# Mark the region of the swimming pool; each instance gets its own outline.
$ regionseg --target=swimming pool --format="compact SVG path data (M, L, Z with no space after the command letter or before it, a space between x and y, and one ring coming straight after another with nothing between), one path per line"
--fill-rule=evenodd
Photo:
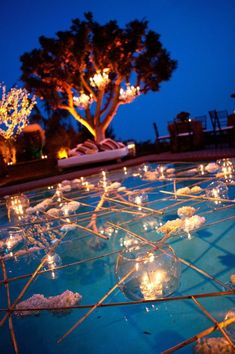
M2 354L18 352L26 354L69 353L86 353L93 354L108 353L123 354L132 352L136 354L169 352L191 353L196 339L189 339L202 332L202 338L216 324L225 320L226 315L234 306L234 286L231 280L235 274L234 219L235 187L232 174L220 162L202 165L186 164L163 165L149 164L109 172L103 171L98 175L63 182L58 185L19 194L3 199L1 205L1 295L0 299L1 321L0 344ZM225 330L211 332L210 337L225 337L229 340L234 339L234 329L230 326ZM15 307L36 294L42 294L47 301L40 305L40 297L15 311ZM67 290L71 292L64 302L58 298L48 299L62 294ZM125 264L125 257L132 261L130 267ZM159 250L164 259L156 260ZM162 273L159 279L159 263ZM13 311L10 317L7 307ZM74 325L74 331L68 332ZM49 310L52 303L53 311ZM231 166L226 160L226 166Z

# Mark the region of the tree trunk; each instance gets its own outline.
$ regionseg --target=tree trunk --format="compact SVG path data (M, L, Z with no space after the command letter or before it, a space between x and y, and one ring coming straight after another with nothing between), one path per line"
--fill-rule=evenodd
M105 139L105 130L101 127L96 127L95 130L95 141L96 143L100 143L101 141Z

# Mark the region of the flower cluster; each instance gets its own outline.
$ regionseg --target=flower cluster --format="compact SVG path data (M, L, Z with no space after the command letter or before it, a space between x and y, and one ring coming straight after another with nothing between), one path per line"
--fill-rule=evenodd
M40 294L35 294L31 297L24 301L23 301L16 305L16 311L17 309L16 315L20 316L35 315L39 314L40 310L37 309L44 308L48 308L49 310L64 311L59 309L61 308L73 306L77 304L81 301L82 296L78 293L75 293L69 290L65 290L62 294L56 296L52 296L47 298L44 295ZM31 309L29 310L26 309ZM26 310L24 311L21 310Z
M36 99L34 96L30 99L29 94L26 89L18 88L13 88L7 93L5 85L0 85L0 89L2 90L2 97L0 101L0 135L4 138L8 140L14 138L15 135L19 134L28 123L28 118L33 108L36 103Z
M196 353L205 354L216 354L221 353L219 354L228 353L234 353L234 349L233 348L224 337L219 337L217 338L207 338L199 339L196 344L194 348L194 352Z

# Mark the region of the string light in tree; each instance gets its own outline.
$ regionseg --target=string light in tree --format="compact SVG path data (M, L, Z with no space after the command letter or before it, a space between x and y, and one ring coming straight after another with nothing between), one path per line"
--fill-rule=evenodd
M90 83L92 87L96 88L101 89L106 87L110 81L109 76L110 69L108 68L106 68L102 70L103 71L98 70L95 75L91 78L90 79Z
M0 103L0 134L4 139L8 140L12 139L22 131L24 127L28 124L28 118L36 102L35 96L31 97L27 90L23 88L11 88L9 92L7 92L6 86L0 83L0 89L2 93Z
M126 103L131 103L139 94L140 96L140 88L141 87L137 86L136 87L127 83L126 85L126 89L120 88L120 92L119 99L120 100Z

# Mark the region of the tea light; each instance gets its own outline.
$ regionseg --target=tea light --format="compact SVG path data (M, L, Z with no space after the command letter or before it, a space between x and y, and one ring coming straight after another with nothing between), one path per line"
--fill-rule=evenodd
M142 293L145 300L148 300L155 299L157 295L157 297L161 297L163 294L163 284L165 277L166 279L166 274L163 270L159 270L155 272L146 273L143 275L142 280L140 284L140 289Z
M123 167L124 176L125 175L127 175L127 167Z
M6 205L8 212L8 217L9 221L18 223L19 222L23 220L26 216L26 210L29 206L29 200L25 195L21 194L20 195L16 195L8 197L6 200Z
M214 208L221 206L225 203L224 200L228 199L228 188L226 184L226 183L220 181L216 181L209 184L209 185L206 190L206 195L208 199L208 205Z
M60 256L58 254L54 253L55 254L48 254L46 257L46 259L45 268L51 271L50 274L52 278L52 279L56 279L56 271L55 273L56 268L62 264L62 262Z
M199 173L200 175L204 175L205 173L205 166L202 164L200 164L198 168Z

